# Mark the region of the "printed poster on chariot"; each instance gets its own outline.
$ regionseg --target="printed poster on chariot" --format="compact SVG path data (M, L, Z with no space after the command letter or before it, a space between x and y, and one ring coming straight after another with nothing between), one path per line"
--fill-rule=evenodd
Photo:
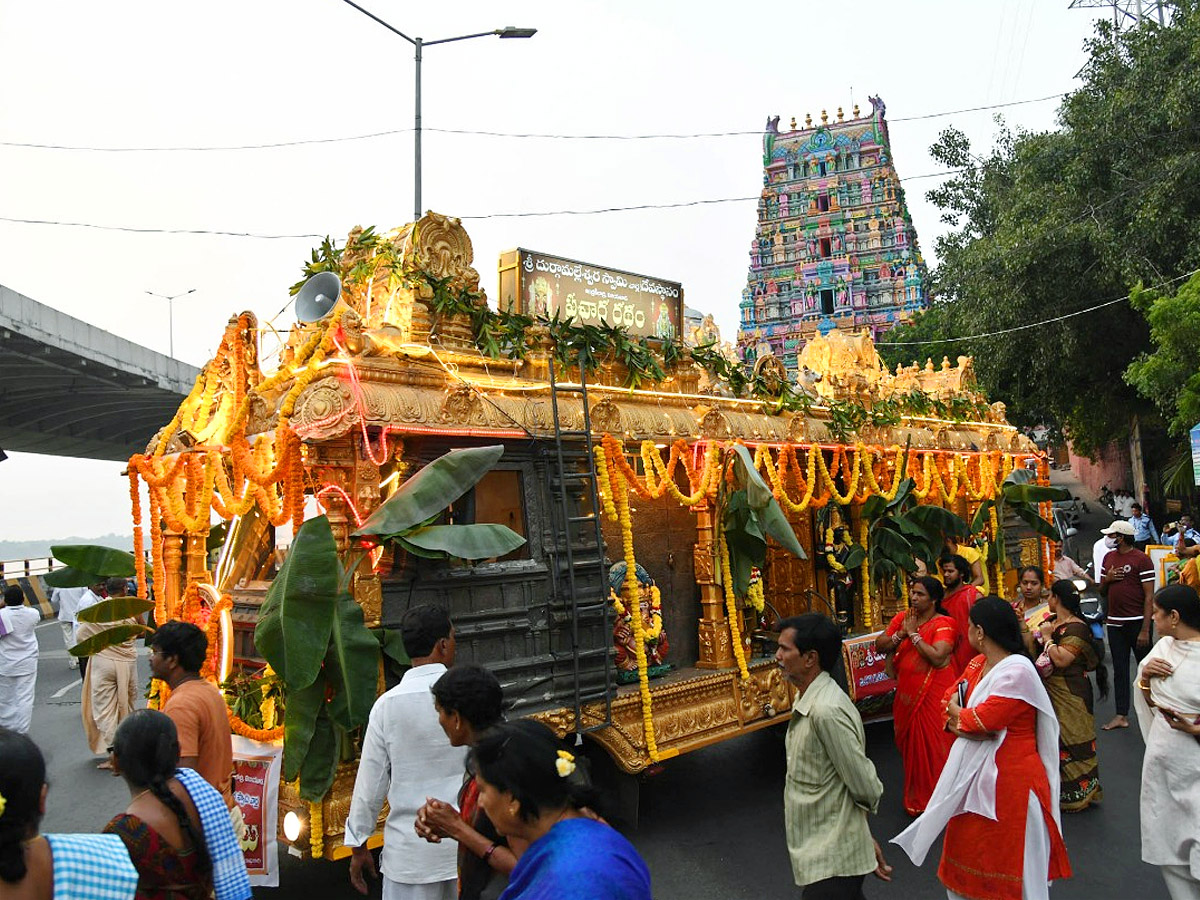
M666 341L680 337L683 305L683 290L681 284L522 249L502 254L500 262L500 298L506 308L518 310L525 315L554 317L556 312L563 318L584 325L608 325L622 327L632 336Z

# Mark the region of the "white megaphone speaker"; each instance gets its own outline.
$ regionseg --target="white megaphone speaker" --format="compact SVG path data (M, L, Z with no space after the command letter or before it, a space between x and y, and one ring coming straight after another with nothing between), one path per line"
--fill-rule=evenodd
M341 282L337 275L331 272L321 272L309 278L296 296L295 309L297 321L306 323L319 321L329 315L339 299L341 291Z

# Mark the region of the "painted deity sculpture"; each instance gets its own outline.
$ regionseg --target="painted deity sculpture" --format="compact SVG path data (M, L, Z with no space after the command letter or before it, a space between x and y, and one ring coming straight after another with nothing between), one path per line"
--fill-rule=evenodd
M642 566L638 565L636 571L638 586L638 611L642 628L648 676L652 678L665 674L671 667L665 660L670 647L664 626L659 592L653 580ZM626 563L622 561L612 566L609 573L610 597L615 613L613 633L617 679L623 683L632 683L638 680L636 639L631 611L627 607L622 591L627 569Z

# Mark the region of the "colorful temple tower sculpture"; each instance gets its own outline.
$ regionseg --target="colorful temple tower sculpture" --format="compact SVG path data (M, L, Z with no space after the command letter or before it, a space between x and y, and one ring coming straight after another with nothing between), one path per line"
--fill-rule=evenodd
M927 306L928 275L893 162L883 100L871 96L871 113L861 117L857 104L848 120L839 107L834 123L823 110L819 126L808 115L801 129L792 118L790 131L780 132L778 115L768 121L764 137L764 187L758 205L758 219L746 286L742 294L737 350L742 359L752 360L770 351L795 373L798 353L816 333L825 334L835 327L846 332L868 330L874 339Z

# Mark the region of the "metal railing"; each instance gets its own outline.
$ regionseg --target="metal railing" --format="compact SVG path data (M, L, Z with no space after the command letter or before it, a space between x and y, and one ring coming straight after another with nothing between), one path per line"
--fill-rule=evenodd
M62 564L52 557L33 557L29 558L4 561L0 561L0 579L4 579L44 575L58 568L63 568Z

